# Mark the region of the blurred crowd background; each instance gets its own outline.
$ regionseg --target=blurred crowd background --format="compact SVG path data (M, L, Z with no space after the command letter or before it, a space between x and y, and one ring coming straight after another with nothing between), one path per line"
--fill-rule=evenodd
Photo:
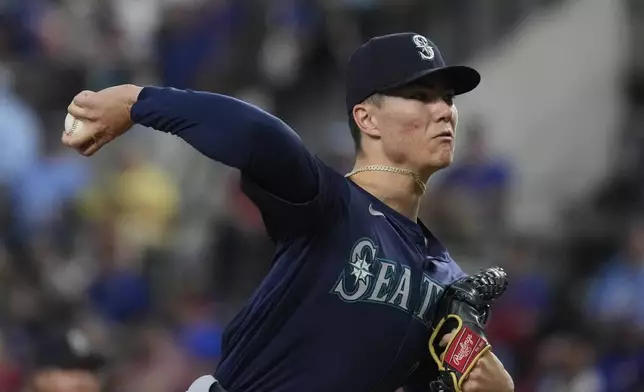
M294 127L312 150L342 172L351 168L353 149L343 109L343 67L353 49L370 36L399 31L426 33L440 48L448 62L471 64L483 73L483 83L473 94L455 100L461 114L455 165L432 180L422 211L424 220L450 248L454 257L469 273L493 264L503 265L512 277L509 291L495 307L488 331L495 350L514 377L519 392L644 392L644 53L644 2L637 0L0 0L0 392L56 391L45 375L47 369L86 369L93 372L103 390L123 392L183 392L196 376L214 371L220 354L221 331L266 273L272 250L255 207L239 192L236 172L206 159L174 137L138 127L90 160L61 148L60 137L67 105L81 89L96 90L120 83L152 84L211 91L237 96L278 115Z

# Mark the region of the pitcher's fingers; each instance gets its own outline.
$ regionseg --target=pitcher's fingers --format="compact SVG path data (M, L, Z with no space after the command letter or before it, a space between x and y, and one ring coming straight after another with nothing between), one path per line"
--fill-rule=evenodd
M96 120L96 116L93 114L93 110L89 108L80 106L73 102L67 108L68 113L72 115L75 118L79 120Z
M90 109L96 106L95 98L96 94L95 92L88 90L84 90L75 96L72 102L79 107L86 108Z
M84 151L90 143L93 143L93 138L90 132L86 132L69 134L63 130L61 140L64 145L68 147L74 148L80 152Z
M449 342L454 334L455 334L456 330L454 329L449 333L443 336L439 344L440 347L446 347Z
M101 143L101 141L96 138L92 138L91 143L90 142L87 148L86 148L82 151L82 155L83 155L88 157L93 155L106 143Z
M83 154L94 142L90 135L89 139L85 134L81 135L75 134L71 135L64 131L63 130L61 139L62 143L66 146L72 148L81 154Z

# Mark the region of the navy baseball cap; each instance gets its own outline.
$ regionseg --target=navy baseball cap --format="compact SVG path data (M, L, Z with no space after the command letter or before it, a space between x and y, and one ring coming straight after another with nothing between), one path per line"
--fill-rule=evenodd
M466 93L472 90L480 83L481 77L479 73L472 68L460 65L450 66L446 65L437 46L421 34L406 32L375 37L371 39L356 50L349 60L346 75L346 103L348 114L352 111L353 107L375 93L386 93L386 91L431 77L439 77L457 95Z

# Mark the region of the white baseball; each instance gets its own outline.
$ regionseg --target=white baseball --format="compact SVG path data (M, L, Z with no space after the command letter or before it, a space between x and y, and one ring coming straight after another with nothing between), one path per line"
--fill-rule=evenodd
M82 133L83 126L83 122L82 121L75 118L75 117L68 113L65 119L65 126L64 131L67 136L71 136L75 134L79 134Z

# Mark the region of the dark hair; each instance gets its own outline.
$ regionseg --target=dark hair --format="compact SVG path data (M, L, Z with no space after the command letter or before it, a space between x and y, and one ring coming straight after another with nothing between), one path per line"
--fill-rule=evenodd
M361 131L355 120L352 112L348 112L348 123L351 135L354 142L354 147L356 152L359 152L361 148ZM372 104L378 107L382 104L382 100L383 96L377 93L368 97L360 103L365 103Z

